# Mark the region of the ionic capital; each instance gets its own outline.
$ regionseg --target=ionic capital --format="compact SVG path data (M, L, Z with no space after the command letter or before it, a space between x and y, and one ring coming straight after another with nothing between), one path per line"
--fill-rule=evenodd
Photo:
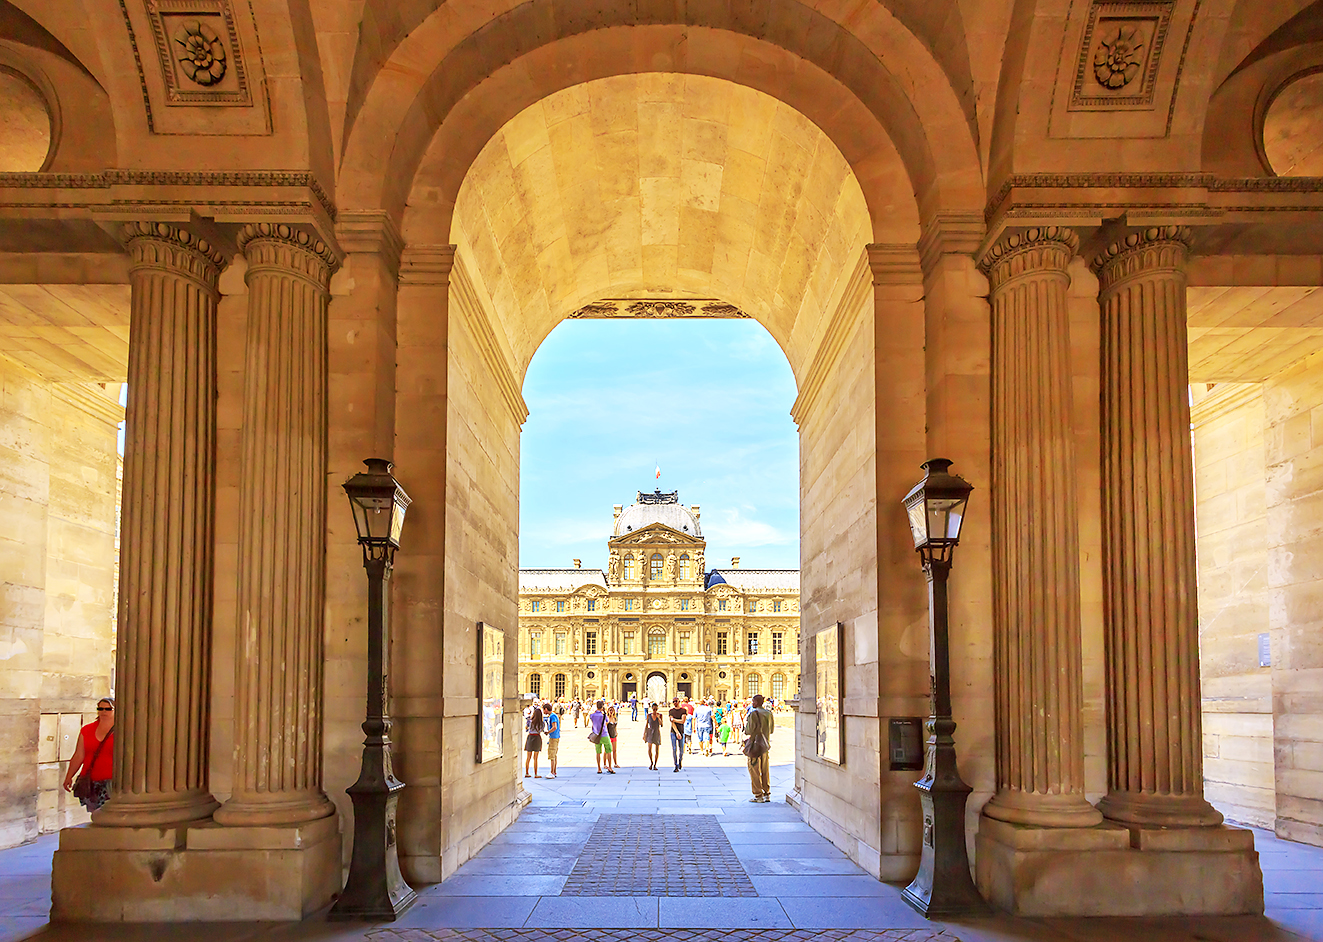
M1183 271L1192 239L1192 230L1186 226L1174 225L1149 228L1131 233L1112 243L1093 259L1090 266L1099 279L1101 293L1114 285L1138 274L1165 271Z
M237 241L247 260L249 277L257 269L272 268L303 277L325 290L339 262L335 252L325 243L301 229L282 223L258 223L246 225L240 230Z
M989 279L991 288L995 290L1003 284L1021 275L1045 272L1058 272L1064 275L1079 246L1079 238L1072 229L1058 226L1032 227L1024 232L1006 234L990 247L979 261L979 268Z
M133 221L123 226L119 235L131 253L130 268L164 269L196 280L212 292L216 291L219 275L229 261L224 254L207 240L176 224L150 221Z

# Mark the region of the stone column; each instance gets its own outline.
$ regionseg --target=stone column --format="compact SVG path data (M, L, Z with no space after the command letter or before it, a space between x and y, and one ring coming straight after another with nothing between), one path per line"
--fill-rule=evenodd
M1078 534L1072 413L1067 267L1077 251L1078 239L1069 228L1045 227L1007 236L993 246L981 263L990 280L992 315L992 359L994 662L997 727L997 792L983 809L987 816L1012 823L1045 827L1088 827L1101 822L1101 814L1084 799Z
M234 784L231 798L214 814L217 822L230 826L296 825L332 815L334 807L322 790L322 741L327 445L327 315L329 279L336 261L328 246L287 225L262 223L244 227L238 238L247 260L248 309L241 467L238 558Z
M1104 607L1109 746L1109 792L1099 806L1108 819L1131 825L1172 827L1217 825L1223 818L1203 797L1194 510L1187 355L1185 266L1191 231L1183 226L1153 227L1113 243L1092 262L1100 283Z
M213 246L181 227L164 223L129 223L121 232L131 254L131 310L121 540L117 657L117 712L113 797L93 818L98 825L160 827L208 817L218 804L208 791L208 727L213 569L217 280L227 260Z

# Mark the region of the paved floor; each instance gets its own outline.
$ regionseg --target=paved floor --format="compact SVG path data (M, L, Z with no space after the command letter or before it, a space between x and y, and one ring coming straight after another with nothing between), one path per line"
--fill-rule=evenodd
M1133 919L1019 919L998 915L947 923L929 923L900 900L900 887L876 882L802 822L785 802L751 805L742 757L686 757L684 771L673 773L666 754L658 772L648 770L636 727L626 722L621 729L623 767L617 775L597 775L580 731L567 730L557 779L524 779L533 801L521 818L441 885L422 888L418 903L396 924L348 925L312 920L296 925L254 924L100 927L47 925L52 837L0 853L0 942L37 937L43 942L185 938L199 942L703 942L1108 942L1296 942L1323 939L1323 851L1255 832L1268 891L1266 917ZM783 796L792 782L788 737L774 738L772 794Z

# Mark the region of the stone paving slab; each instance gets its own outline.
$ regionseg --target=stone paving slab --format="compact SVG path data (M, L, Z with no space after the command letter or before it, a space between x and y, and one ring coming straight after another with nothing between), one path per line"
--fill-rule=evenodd
M792 923L800 929L841 929L886 926L897 928L930 928L931 924L905 903L893 887L890 893L871 897L840 898L824 897L780 897L779 901Z
M484 896L480 897L420 895L420 899L392 926L399 929L414 928L434 930L441 926L460 928L494 928L521 927L525 925L540 897L536 896L508 896L497 899Z
M610 897L758 896L714 815L645 815L603 814L598 820L561 892L562 896ZM722 880L706 879L708 874L721 874Z
M679 928L701 926L710 929L756 928L794 928L793 924L777 899L722 898L664 898L659 901L659 928Z
M759 896L784 897L876 897L894 893L893 888L876 880L871 875L834 874L830 875L757 875L750 878Z
M957 936L940 929L887 929L800 930L789 928L739 928L715 930L708 928L671 928L633 929L629 928L555 929L438 929L430 932L392 927L375 930L367 936L373 942L717 942L862 942L961 942Z
M540 898L529 918L528 924L549 928L566 927L623 928L656 928L658 921L658 899L654 897L634 897L612 896L604 897L570 896Z

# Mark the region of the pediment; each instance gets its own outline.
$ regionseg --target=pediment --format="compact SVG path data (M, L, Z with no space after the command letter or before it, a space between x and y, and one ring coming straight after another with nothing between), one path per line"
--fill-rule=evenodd
M644 544L683 544L696 547L703 546L705 541L690 534L681 532L661 523L653 523L639 530L630 532L613 538L609 541L612 546L630 546Z

